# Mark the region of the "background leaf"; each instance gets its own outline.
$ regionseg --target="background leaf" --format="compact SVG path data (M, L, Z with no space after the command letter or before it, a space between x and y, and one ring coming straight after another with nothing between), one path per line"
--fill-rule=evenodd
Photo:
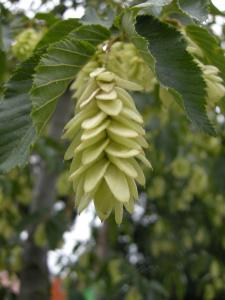
M186 50L186 44L180 32L179 32L173 27L165 23L163 23L150 16L141 16L137 18L136 31L149 42L149 49L156 61L156 71L159 81L164 85L168 87L173 88L179 92L182 96L187 113L190 119L200 128L206 132L213 135L214 134L214 130L208 119L205 108L205 95L206 97L205 84L200 69L194 62L190 54Z
M38 132L45 126L54 110L59 96L63 94L67 88L71 80L74 79L77 73L80 69L91 57L95 52L97 45L109 38L109 31L103 27L96 25L83 25L76 30L70 33L70 35L64 40L54 44L49 47L47 55L42 58L40 63L37 68L34 78L34 83L32 91L33 112L32 114L34 122Z
M201 22L205 21L208 17L209 0L179 0L179 4L182 10L192 17Z
M103 16L100 17L97 13L96 9L92 7L87 7L85 11L85 14L82 19L82 23L87 25L96 24L101 25L107 28L111 28L113 24L115 15L115 12L112 10L108 9L107 12L107 16L103 17Z

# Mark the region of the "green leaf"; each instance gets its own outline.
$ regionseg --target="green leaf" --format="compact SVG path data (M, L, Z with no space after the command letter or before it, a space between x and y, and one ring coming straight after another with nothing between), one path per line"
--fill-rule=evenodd
M221 76L225 83L225 61L224 50L222 49L221 48L219 43L217 39L208 32L207 29L194 25L190 25L186 27L186 32L189 37L199 46L204 54L205 59L204 63L206 64L210 64L214 65L220 70L221 74Z
M150 16L139 16L135 27L137 32L149 42L148 47L156 61L156 72L159 80L163 85L174 89L182 95L185 108L190 119L199 127L206 132L212 135L215 134L214 130L207 117L205 106L206 102L205 99L206 95L205 86L201 71L193 60L191 55L186 50L186 44L182 36L182 34L173 27Z
M92 57L96 50L96 46L109 38L109 31L103 27L96 25L83 25L69 34L68 37L64 40L54 44L49 47L48 52L42 59L36 70L36 73L34 77L34 84L32 90L32 97L33 109L32 116L38 132L41 131L48 121L55 108L59 96L63 94L67 88L69 84L75 77L77 73L86 62Z
M70 19L66 20L55 22L45 34L38 44L37 43L36 49L50 44L60 40L62 39L73 30L77 28L80 24L78 20L76 19Z
M136 47L139 51L140 54L143 58L147 64L152 70L154 73L155 61L148 49L148 42L141 36L137 34L134 23L135 15L135 13L131 11L127 11L122 18L122 27L128 37L128 38Z
M182 10L193 18L201 22L204 22L208 17L209 0L179 0L179 4Z
M74 26L80 24L76 21L62 21L53 26L49 30L42 39L41 43L42 49L37 49L33 56L19 66L12 77L6 85L5 88L5 97L0 103L0 137L1 135L0 144L0 172L6 172L17 166L21 166L25 164L28 158L30 147L35 139L35 132L30 115L32 109L29 92L32 86L32 79L35 67L37 66L41 56L45 53L48 43L57 41L62 38L72 30ZM60 32L58 31L59 27L61 28Z

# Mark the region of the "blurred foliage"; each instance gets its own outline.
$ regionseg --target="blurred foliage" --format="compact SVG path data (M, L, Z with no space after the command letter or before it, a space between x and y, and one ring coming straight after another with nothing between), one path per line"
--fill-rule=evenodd
M150 147L148 154L155 170L146 174L148 179L145 190L140 190L140 200L132 216L126 215L125 220L120 227L114 225L113 217L107 222L97 226L93 224L91 240L75 245L74 254L80 257L75 263L61 263L69 300L77 299L86 300L165 300L225 300L225 186L224 182L225 172L225 139L224 116L219 110L215 111L211 108L211 117L218 126L219 130L218 137L210 137L195 130L185 118L179 107L168 100L167 104L160 96L158 85L150 95L135 95L136 103L144 116ZM34 237L35 243L40 246L48 245L50 249L58 249L62 244L62 235L74 222L76 214L73 209L73 198L71 187L67 181L66 167L62 163L62 155L64 149L45 135L36 145L27 167L22 170L16 169L9 174L0 176L0 270L8 270L11 277L20 276L21 264L21 253L26 237L26 229L41 217L30 212L30 206L35 178L35 173L39 167L39 158L44 159L51 170L60 169L60 174L57 181L57 195L52 215L38 227ZM29 19L21 12L13 13L0 4L1 13L0 42L0 84L8 78L18 62L11 49L17 35L25 28L48 28L60 18L68 8L84 5L97 9L99 14L105 16L110 5L112 13L120 9L119 1L99 1L95 0L79 1L62 1L48 13L37 13L35 19ZM9 291L0 285L0 299L17 299ZM214 17L210 27L215 21L215 16L224 14L211 5L211 12ZM89 10L86 19L97 18L93 10ZM102 235L106 245L101 245ZM17 1L9 1L13 7ZM41 5L46 5L48 1L43 0ZM133 1L132 4L137 4L142 1ZM189 22L185 17L181 22ZM181 21L181 15L175 19ZM224 35L220 37L222 42Z

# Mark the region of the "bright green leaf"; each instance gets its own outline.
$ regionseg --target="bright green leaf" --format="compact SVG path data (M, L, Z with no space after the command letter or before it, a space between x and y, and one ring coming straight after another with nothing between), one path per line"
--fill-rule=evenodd
M64 40L54 44L48 48L48 53L42 59L36 70L36 73L34 77L34 84L32 90L33 113L32 114L35 125L39 133L46 124L54 110L59 96L63 94L67 88L69 84L74 78L83 65L92 57L96 50L96 46L109 38L109 31L103 27L96 25L83 25L69 34L69 36Z

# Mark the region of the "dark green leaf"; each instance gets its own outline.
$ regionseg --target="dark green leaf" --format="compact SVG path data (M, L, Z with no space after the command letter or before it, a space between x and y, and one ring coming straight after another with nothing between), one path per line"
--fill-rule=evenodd
M97 45L109 38L109 31L106 29L98 25L83 25L76 30L70 33L66 39L60 42L56 43L49 47L47 55L44 56L38 66L34 78L34 84L32 90L33 113L32 114L34 122L39 133L44 126L45 126L54 110L59 96L63 94L67 88L69 84L75 77L77 73L81 68L91 57L95 53Z
M179 92L182 96L187 113L191 120L200 128L210 134L215 134L213 128L208 119L205 108L205 96L206 98L205 84L200 69L194 62L190 54L186 50L186 44L180 32L179 32L173 27L165 23L163 23L150 16L141 16L137 18L136 31L149 42L148 48L156 60L156 71L159 81L164 85L168 87L173 88Z

